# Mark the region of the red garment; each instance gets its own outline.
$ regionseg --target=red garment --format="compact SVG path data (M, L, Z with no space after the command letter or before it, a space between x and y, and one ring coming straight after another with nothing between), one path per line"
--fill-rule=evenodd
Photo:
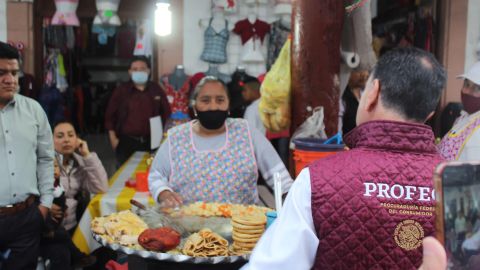
M153 82L148 82L146 89L143 92L135 88L134 84L131 81L121 85L114 91L107 107L105 119L105 128L108 130L116 130L117 136L122 135L147 137L150 136L149 118L161 115L163 124L171 113L167 99L164 92L158 84Z
M169 83L168 76L163 76L162 81L165 91L166 96L170 106L172 112L180 112L188 114L188 105L190 90L190 77L187 77L185 81L180 89L175 89L174 86Z
M192 92L193 90L200 81L202 79L206 76L205 73L201 72L199 72L195 74L191 77L190 81L191 87Z
M111 260L107 262L105 266L105 269L110 270L128 270L128 262L123 264L120 264L115 261Z
M345 141L352 150L339 153L317 161L310 166L310 173L312 193L312 214L317 235L320 240L314 269L417 269L422 261L422 238L434 234L435 218L434 214L435 200L432 196L433 186L433 172L435 167L442 159L437 152L434 142L434 136L431 128L426 125L387 121L373 121L361 125L346 135ZM387 189L378 196L378 190Z
M265 36L269 33L270 29L270 25L267 23L258 19L252 24L248 19L243 19L245 20L238 21L235 25L235 29L234 27L233 32L241 36L242 44L242 45L246 43L249 39L254 38L260 38L261 42L263 43Z

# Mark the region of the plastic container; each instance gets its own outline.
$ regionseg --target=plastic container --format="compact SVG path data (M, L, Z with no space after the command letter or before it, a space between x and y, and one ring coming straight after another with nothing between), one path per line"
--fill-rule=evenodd
M295 145L295 149L293 151L293 159L295 163L295 176L297 176L303 168L304 168L314 161L337 153L344 150L345 146L344 144L323 144L325 140L316 139L312 138L297 138L293 140Z
M277 215L276 211L271 211L266 213L267 220L266 227L267 228L274 222L277 217Z
M136 175L136 190L140 192L147 192L149 191L148 184L148 172L137 172Z

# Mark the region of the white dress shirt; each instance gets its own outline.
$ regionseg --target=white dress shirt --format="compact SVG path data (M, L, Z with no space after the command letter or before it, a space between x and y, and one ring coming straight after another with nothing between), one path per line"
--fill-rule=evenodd
M52 134L46 113L37 101L19 94L15 94L13 98L0 112L0 207L25 201L31 195L39 196L41 205L50 208L53 200L53 159L54 155Z
M264 134L265 136L266 132L266 129L262 122L260 118L259 109L259 107L260 99L257 99L248 106L247 107L244 114L244 119L246 119L251 127L253 127L260 131L260 133Z
M307 168L302 170L292 186L281 210L278 214L277 218L264 234L257 244L251 256L248 264L241 268L242 270L271 269L293 269L298 270L307 269L311 269L315 261L315 258L319 244L319 240L316 234L313 222L311 206L311 189L309 169Z

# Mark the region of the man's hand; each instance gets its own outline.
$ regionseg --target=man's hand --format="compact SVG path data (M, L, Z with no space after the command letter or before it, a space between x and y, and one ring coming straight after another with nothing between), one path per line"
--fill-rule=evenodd
M158 197L158 200L162 207L174 208L179 206L183 204L183 201L180 195L174 192L167 190L165 190L161 192Z
M63 218L64 214L61 207L55 204L52 204L50 211L51 211L51 216L57 223Z
M111 145L113 150L117 150L116 149L119 143L119 140L114 130L109 130L109 137Z
M423 239L423 262L419 269L420 270L442 270L447 269L447 258L446 253L443 247L440 242L433 237L430 236Z
M49 210L48 208L42 205L38 205L38 208L44 220L45 220L48 214Z

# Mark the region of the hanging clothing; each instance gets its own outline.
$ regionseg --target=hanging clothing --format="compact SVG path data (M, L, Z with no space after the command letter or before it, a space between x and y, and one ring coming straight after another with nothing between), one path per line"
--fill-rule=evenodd
M66 48L67 40L66 32L62 26L54 26L50 25L50 23L46 18L44 21L44 26L43 31L44 29L45 45L48 48L53 48L62 49Z
M134 49L135 47L135 42L136 34L134 29L130 27L128 28L119 29L117 34L116 37L116 45L118 49L118 57L128 59L132 58Z
M190 90L193 91L193 90L200 81L202 79L206 76L205 73L201 72L198 72L193 75L190 80Z
M44 110L47 116L49 121L52 125L60 121L65 120L64 112L65 110L63 102L63 98L59 90L53 86L45 86L41 91L39 96L38 101Z
M179 115L179 113L188 117L188 106L190 90L190 78L188 75L180 89L176 89L169 81L168 76L164 76L161 80L169 104L172 112L171 116L175 115Z
M206 61L204 62L219 64L226 63L227 59L226 48L229 37L228 22L229 21L225 20L225 28L218 32L211 26L212 20L213 22L213 17L211 17L208 26L204 33L204 41L205 43L203 52L201 56L201 60Z
M137 28L137 36L135 48L133 54L136 55L152 56L153 54L152 41L152 32L153 34L152 26L149 20L144 20Z
M270 29L270 25L263 21L257 19L253 24L247 18L236 23L233 32L240 35L242 41L243 47L241 60L245 62L263 62L264 58L261 52L261 47L263 43L265 36L269 33Z
M55 0L56 9L57 9L52 19L52 25L60 25L79 26L80 24L79 20L76 14L76 12L79 2L79 0Z
M271 26L271 28L268 45L267 64L267 70L269 70L274 63L278 56L282 48L291 32L290 28L283 25L281 20L279 20L274 22Z

